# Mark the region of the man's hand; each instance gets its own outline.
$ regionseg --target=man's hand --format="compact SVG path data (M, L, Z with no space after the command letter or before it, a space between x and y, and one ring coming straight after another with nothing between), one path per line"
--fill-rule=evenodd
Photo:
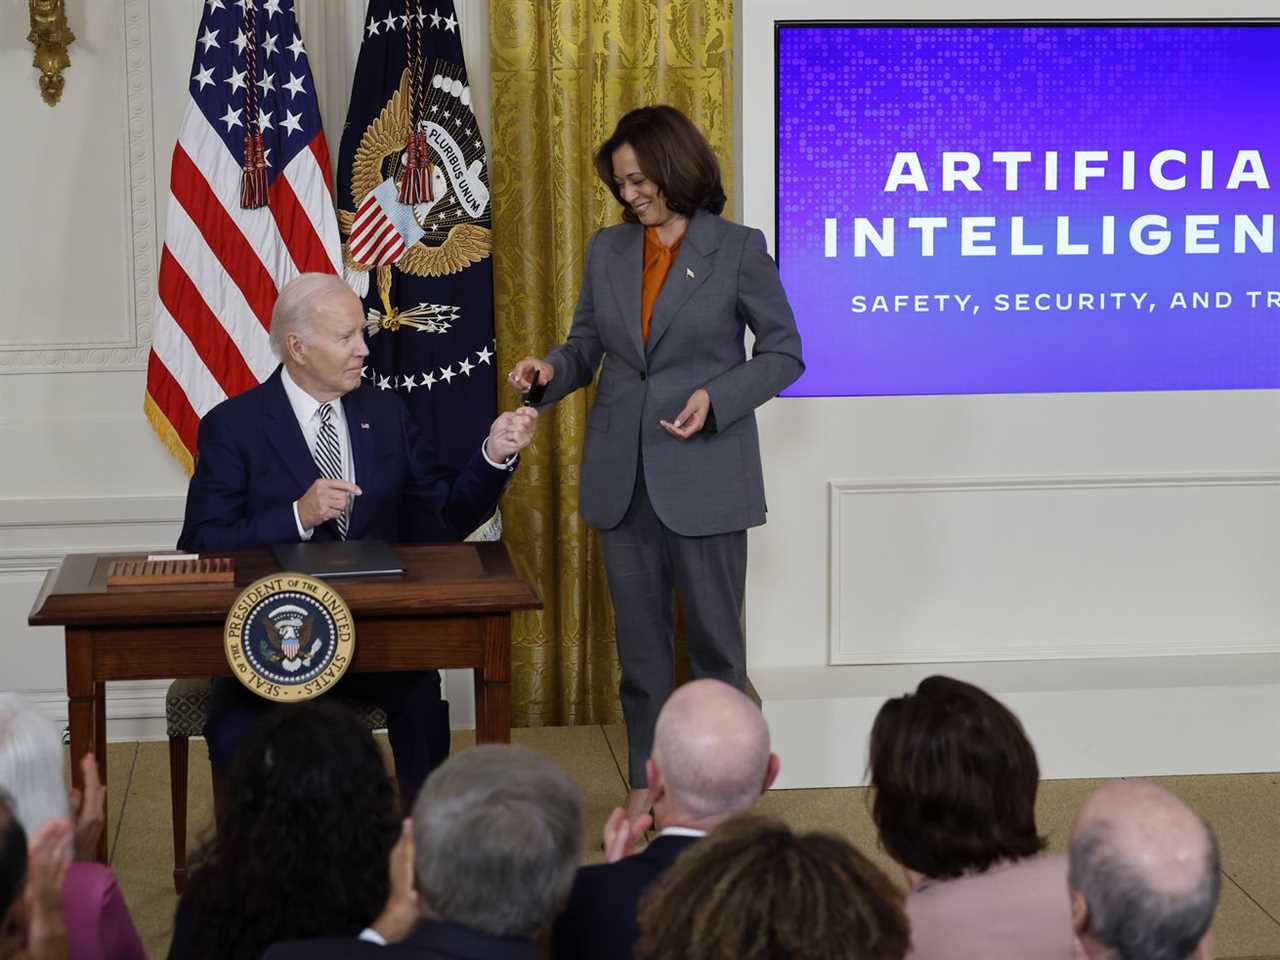
M672 422L660 419L660 424L670 434L681 439L687 439L703 429L711 408L711 399L706 389L700 388L693 392L683 409Z
M84 788L83 792L74 788L70 791L69 804L74 824L74 845L75 859L79 861L91 861L96 858L98 843L105 825L105 789L100 780L95 755L90 751L81 760Z
M64 880L72 858L74 834L71 824L65 820L52 820L38 830L28 847L28 877L24 895L24 904L27 914L27 956L34 960L61 960L67 956L66 930L62 904Z
M361 495L362 491L356 484L345 481L319 477L297 502L298 518L304 529L313 529L321 524L337 517L347 510L350 497Z
M486 441L486 454L491 461L501 463L524 448L532 441L538 414L537 410L531 407L523 407L501 414L493 423Z
M634 819L628 820L625 809L617 806L610 815L603 829L603 843L607 863L614 863L632 854L640 841L653 822L653 816L647 813Z
M532 381L533 374L536 370L540 375L541 384L549 384L554 376L555 370L549 363L532 356L527 356L516 363L508 375L508 382L517 389L523 392L528 390Z
M412 835L412 820L407 818L403 821L401 834L389 855L390 892L386 906L370 927L389 943L398 942L408 936L423 918L415 886L414 861L414 847Z

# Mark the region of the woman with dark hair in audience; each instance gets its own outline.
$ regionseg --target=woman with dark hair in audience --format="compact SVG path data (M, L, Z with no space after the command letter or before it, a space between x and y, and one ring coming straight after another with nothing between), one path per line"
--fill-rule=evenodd
M841 837L823 833L795 834L780 820L748 815L728 821L684 853L642 899L638 921L641 933L636 955L644 960L826 960L902 960L908 948L910 930L902 909L902 895L876 866Z
M1068 906L1066 857L1041 855L1046 843L1035 827L1035 801L1040 776L1035 753L1017 718L1006 707L977 687L942 675L924 679L914 693L886 701L877 715L870 737L869 764L873 800L872 813L885 851L904 868L910 891L905 904L912 928L912 957L918 960L1026 960L1052 960L1071 957L1071 927Z
M0 695L0 786L12 796L13 812L33 847L45 828L57 824L73 834L76 861L61 871L62 913L65 917L65 948L71 960L145 960L146 955L112 869L94 861L105 822L105 795L92 753L81 759L85 791L68 791L63 775L64 751L59 730L35 706L17 694L4 693Z
M269 713L245 740L233 766L229 784L230 808L219 830L194 857L192 871L177 911L169 960L255 960L276 941L359 934L380 913L389 892L388 856L401 830L394 789L372 735L350 710L327 702L311 702Z

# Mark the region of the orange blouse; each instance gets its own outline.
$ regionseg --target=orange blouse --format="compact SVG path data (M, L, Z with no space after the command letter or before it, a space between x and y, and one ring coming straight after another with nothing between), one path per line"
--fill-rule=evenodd
M684 235L669 247L662 244L656 227L646 227L644 233L644 241L641 318L643 342L647 345L652 311L666 278L677 255Z

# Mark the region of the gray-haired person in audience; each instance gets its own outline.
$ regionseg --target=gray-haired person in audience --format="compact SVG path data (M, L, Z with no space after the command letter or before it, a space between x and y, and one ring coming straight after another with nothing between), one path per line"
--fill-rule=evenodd
M64 750L58 728L31 703L14 693L0 693L0 786L12 796L14 814L21 823L33 848L45 825L63 823L72 833L76 861L62 871L62 908L66 918L67 948L71 960L145 960L146 954L112 870L94 861L105 821L105 794L92 753L80 759L85 790L68 792L63 773Z
M1212 955L1210 928L1220 889L1220 862L1217 842L1209 825L1183 802L1163 788L1146 781L1114 781L1097 790L1082 807L1072 833L1069 876L1072 923L1075 935L1075 957L1096 960L1204 960Z
M336 938L277 944L264 955L267 960L326 960L331 958L370 957L386 960L537 960L536 940L565 902L581 852L582 797L565 772L548 759L519 746L486 745L469 749L449 759L428 778L390 858L391 892L385 911L360 937Z
M628 822L622 807L615 810L605 829L608 862L579 869L567 907L555 926L554 943L557 960L630 957L638 935L637 916L640 897L689 847L731 817L748 810L771 785L779 770L779 758L770 751L770 733L760 709L739 690L721 681L706 679L686 683L671 695L657 718L652 756L647 761L647 784L661 834L639 854L625 856L652 820L647 816Z

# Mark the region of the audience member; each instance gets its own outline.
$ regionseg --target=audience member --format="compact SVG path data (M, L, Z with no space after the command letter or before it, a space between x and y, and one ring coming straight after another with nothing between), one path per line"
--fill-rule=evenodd
M28 845L26 834L16 815L13 798L0 789L0 960L65 960L68 956L67 932L62 903L64 886L73 851L73 832L68 820L55 819L43 824Z
M92 753L81 759L85 790L67 792L63 772L64 751L58 729L31 704L17 694L0 693L0 784L13 798L15 815L33 844L46 824L61 823L74 815L73 848L77 861L64 871L62 907L67 927L67 949L72 960L138 960L146 955L112 870L94 861L105 821L105 794Z
M1067 857L1040 855L1045 843L1037 830L1034 807L1040 777L1035 753L1017 718L993 697L970 684L939 675L923 679L915 692L887 701L877 714L870 737L869 768L874 797L872 812L884 848L904 869L910 890L906 904L912 932L912 956L918 960L1060 960L1071 956L1071 927L1065 896Z
M833 960L901 960L909 948L909 926L902 908L903 896L871 861L841 837L822 833L796 834L780 821L749 815L730 820L686 853L649 890L641 902L637 956L646 960Z
M409 960L416 958L465 958L469 960L534 960L539 955L535 937L546 928L565 901L581 851L582 799L578 790L559 766L521 746L476 746L449 759L429 777L413 809L412 840L405 836L392 856L393 890L385 911L362 936L281 944L270 949L265 960L303 960L357 957ZM412 849L413 884L408 875L406 849Z
M230 806L218 832L195 854L185 893L178 906L170 960L257 960L268 946L280 940L331 935L356 935L377 916L388 896L387 858L400 831L395 791L373 737L348 708L334 702L316 701L274 710L249 733L236 757L228 783Z
M1198 960L1212 956L1209 930L1221 887L1219 853L1214 834L1206 822L1167 790L1146 781L1114 781L1095 792L1080 811L1072 835L1070 858L1070 898L1076 957L1098 960Z
M555 955L562 960L630 957L638 936L636 914L642 893L692 844L732 816L749 810L777 776L780 760L770 752L769 730L760 709L732 685L706 678L683 685L665 703L656 723L653 751L646 764L647 782L661 834L640 853L623 857L651 822L649 816L629 823L622 808L615 809L606 827L606 852L609 863L580 868L567 906L554 928Z

